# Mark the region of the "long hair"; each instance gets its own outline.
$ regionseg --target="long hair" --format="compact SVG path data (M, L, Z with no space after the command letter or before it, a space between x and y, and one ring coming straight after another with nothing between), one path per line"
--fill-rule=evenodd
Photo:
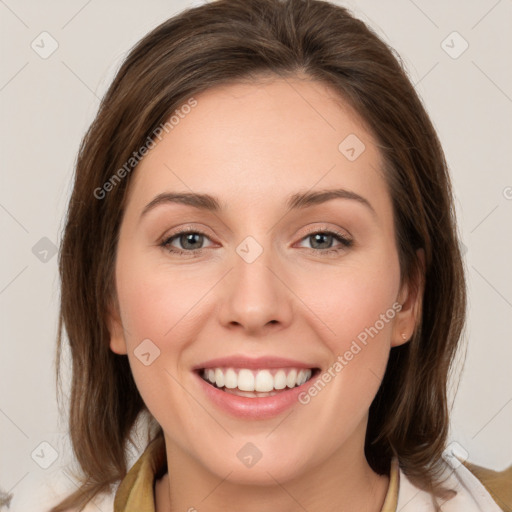
M383 382L370 408L364 452L371 467L380 474L388 471L391 457L396 455L405 474L423 489L440 493L440 462L448 431L447 381L464 324L466 301L463 267L457 236L451 186L442 148L428 115L394 52L369 28L343 8L321 0L219 0L186 10L161 24L142 39L129 53L104 97L96 117L81 143L60 251L61 303L57 348L57 384L60 376L65 329L72 361L69 425L72 447L83 477L79 488L51 510L61 512L69 507L83 507L97 494L108 490L127 474L126 452L134 424L143 417L154 427L152 436L162 436L162 431L150 415L135 385L126 357L110 351L106 311L116 304L114 269L118 233L133 169L132 155L192 96L215 86L244 81L249 84L264 74L284 79L299 74L329 85L358 112L377 140L393 205L396 239L402 281L417 283L419 273L425 272L421 315L410 342L392 349ZM417 249L424 250L424 269L418 259ZM102 187L109 181L108 194Z

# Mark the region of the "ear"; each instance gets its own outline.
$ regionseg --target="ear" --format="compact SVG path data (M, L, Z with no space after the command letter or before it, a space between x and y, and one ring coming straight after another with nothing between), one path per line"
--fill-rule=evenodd
M120 317L119 308L117 305L117 301L109 301L107 308L107 324L110 336L110 349L115 353L122 355L127 354L126 340L125 339L123 325Z
M425 277L425 255L423 249L418 249L416 253L419 265L415 274L409 281L402 284L397 301L403 306L397 315L392 334L391 346L399 346L408 342L411 338L420 319L422 307Z

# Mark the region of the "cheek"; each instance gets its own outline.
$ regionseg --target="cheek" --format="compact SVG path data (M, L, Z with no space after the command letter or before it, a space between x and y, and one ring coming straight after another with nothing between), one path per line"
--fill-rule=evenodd
M352 315L333 317L332 324L336 330L336 335L324 341L332 355L331 361L316 380L298 397L308 417L315 418L315 428L319 431L324 431L329 440L325 447L327 451L337 449L341 440L348 438L359 431L359 427L365 424L369 409L381 384L388 362L390 347L390 335L392 322L387 323L379 318L381 312L389 311L389 308L382 308L375 303L370 310L367 301L362 301L361 310L357 311L356 304L351 304ZM394 310L390 309L389 318L393 316Z
M120 250L116 271L117 287L123 322L128 332L127 344L133 349L142 339L149 338L159 345L165 340L177 339L173 334L185 325L189 325L189 319L193 317L193 308L201 300L201 296L204 292L204 286L191 286L191 280L190 273L162 268L162 263L144 257L143 252L139 256L125 257Z
M193 319L193 305L199 301L198 290L191 290L189 277L188 283L175 272L171 273L162 271L157 265L148 264L148 260L131 255L126 258L120 250L116 272L117 284L122 320L125 327L128 356L133 377L144 402L151 413L161 425L171 425L179 431L190 431L191 418L198 413L193 408L193 401L188 400L180 383L183 379L180 364L180 357L198 327ZM181 411L178 416L172 411Z
M187 337L183 335L183 329L190 328L193 315L190 311L194 303L198 301L198 289L194 291L184 279L183 274L166 272L159 267L160 263L152 261L145 256L143 251L138 252L120 244L116 266L116 283L129 360L134 378L144 400L150 409L156 397L162 394L162 389L174 389L172 376L177 376L179 357L187 342Z
M368 408L380 385L388 360L394 323L400 306L396 302L399 290L400 272L397 253L380 251L378 258L373 258L339 268L337 272L316 273L313 283L306 273L296 283L303 282L300 291L301 297L314 313L307 316L312 331L324 333L321 340L329 350L331 361L323 373L322 382L312 391L312 395L304 396L304 403L314 400L314 396L321 393L323 398L315 403L320 407L315 413L321 417L325 414L319 403L328 403L335 409L339 409L342 403L344 411L352 413L352 420L341 414L339 427L348 421L357 422Z
M355 339L364 344L366 338L377 339L383 342L389 340L396 313L396 300L399 292L400 270L396 253L381 251L377 258L369 257L352 264L344 265L335 270L331 268L313 274L307 271L297 280L298 294L316 315L310 315L311 322L316 322L316 331L323 324L322 332L326 332L325 341L333 354L344 353Z

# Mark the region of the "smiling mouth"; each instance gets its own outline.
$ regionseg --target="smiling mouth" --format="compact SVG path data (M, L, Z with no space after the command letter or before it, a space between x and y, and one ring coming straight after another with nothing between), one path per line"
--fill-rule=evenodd
M230 368L218 367L216 368L206 368L198 370L200 377L210 385L224 392L240 396L253 398L260 397L267 397L288 391L291 389L301 386L310 380L320 372L320 368L282 368L262 369L256 370L241 368Z

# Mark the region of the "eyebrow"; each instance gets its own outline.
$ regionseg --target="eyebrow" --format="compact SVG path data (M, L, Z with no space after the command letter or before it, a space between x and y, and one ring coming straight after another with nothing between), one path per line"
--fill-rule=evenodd
M368 200L356 193L345 189L324 189L326 190L310 191L296 193L290 196L287 201L287 208L291 210L294 209L301 209L324 203L333 199L343 199L354 200L368 208L375 217L376 212ZM190 206L202 210L214 212L221 212L224 208L218 199L208 194L194 193L177 193L165 192L158 195L145 206L141 214L141 218L156 207L163 204L181 204Z

